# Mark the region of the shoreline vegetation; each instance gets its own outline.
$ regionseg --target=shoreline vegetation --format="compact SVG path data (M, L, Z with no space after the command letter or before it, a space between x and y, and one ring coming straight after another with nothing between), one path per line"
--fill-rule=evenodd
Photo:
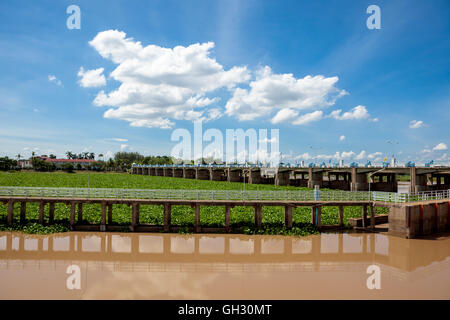
M52 172L53 173L20 171L18 172L0 172L0 186L47 187L73 187L84 188L88 186L88 181L91 188L155 189L243 190L243 184L226 182L165 177L134 175L123 173L93 173L85 171L76 173ZM293 229L286 229L284 225L284 207L263 207L263 221L261 230L255 228L253 208L237 206L231 209L231 233L277 235L302 236L319 233L316 227L311 224L311 207L301 207L293 209ZM27 221L22 225L16 223L11 226L6 226L7 210L7 205L0 202L0 231L18 231L31 234L49 234L70 231L69 226L70 207L63 204L55 204L55 220L53 225L42 225L38 223L38 203L27 204ZM194 226L195 209L188 206L172 206L172 223L183 227L179 233L189 233L189 228ZM201 225L205 227L223 227L225 215L223 208L202 206L200 213ZM153 206L142 206L140 212L140 222L144 224L163 224L163 207L159 205ZM131 222L131 209L125 205L113 205L113 220L115 225L124 225L123 232L128 232L128 226ZM83 206L83 223L100 224L101 210L99 205L87 204ZM324 207L322 211L322 224L338 224L338 207ZM308 189L290 186L282 186L245 184L245 190L295 190ZM344 226L348 228L347 218L361 218L362 207L344 207ZM18 222L20 215L20 209L17 204L14 209L14 219ZM385 214L387 209L383 208L376 208L376 214ZM45 210L45 220L48 221L48 210Z

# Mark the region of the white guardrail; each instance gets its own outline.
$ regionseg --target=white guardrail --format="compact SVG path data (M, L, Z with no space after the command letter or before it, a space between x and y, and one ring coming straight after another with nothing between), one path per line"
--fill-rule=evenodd
M421 201L440 199L450 199L450 190L422 192L415 194L411 194L373 191L371 192L361 191L357 192L326 190L283 190L279 191L265 190L258 191L254 190L240 191L242 190L193 190L171 189L142 189L88 188L62 188L40 187L0 187L0 196L49 197L76 198L104 198L127 199L154 199L201 200L243 200L247 201L256 200L318 201L374 201L404 203L404 202Z

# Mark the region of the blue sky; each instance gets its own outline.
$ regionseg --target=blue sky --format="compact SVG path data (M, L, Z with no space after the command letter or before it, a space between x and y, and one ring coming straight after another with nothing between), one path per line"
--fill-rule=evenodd
M289 161L302 160L320 162L342 158L349 162L378 161L394 152L401 163L411 160L421 163L433 159L439 163L449 163L450 124L450 4L447 0L419 1L117 1L5 1L0 2L0 155L30 155L33 149L38 154L91 151L110 155L119 150L137 151L144 154L169 154L175 143L169 140L173 130L179 128L193 129L192 119L205 118L204 128L231 129L243 128L280 129L280 150ZM81 30L68 30L66 8L73 3L81 8ZM368 5L379 5L381 12L381 29L369 30L366 25ZM81 66L86 73L79 75ZM96 74L85 71L97 70Z

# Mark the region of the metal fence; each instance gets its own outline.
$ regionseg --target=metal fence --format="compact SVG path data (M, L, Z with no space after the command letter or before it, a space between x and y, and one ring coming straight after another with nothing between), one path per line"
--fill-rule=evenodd
M324 190L264 190L260 191L252 190L243 191L239 190L192 190L170 189L118 189L96 188L61 188L39 187L0 187L0 196L49 197L74 198L104 198L127 199L152 199L201 200L239 200L250 201L255 200L318 201L371 201L394 202L401 203L415 201L422 201L438 199L450 199L450 190L423 192L415 194L406 194L374 191L370 192L363 191L359 192Z

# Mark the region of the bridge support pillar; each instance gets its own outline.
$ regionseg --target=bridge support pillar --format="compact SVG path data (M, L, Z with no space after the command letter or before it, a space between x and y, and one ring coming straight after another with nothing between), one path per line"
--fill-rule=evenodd
M107 207L108 211L108 218L107 222L108 224L112 224L113 219L112 216L113 211L112 210L112 203L108 203Z
M259 230L262 226L262 206L260 205L255 205L254 209L255 219L255 224Z
M183 168L183 178L188 179L195 179L196 177L196 173L195 169L191 168Z
M229 167L227 170L227 181L230 182L239 182L241 181L240 174L240 170L231 170Z
M287 229L288 229L292 228L293 224L292 214L293 208L292 206L285 206L285 225Z
M359 173L357 172L357 168L352 168L351 179L351 191L364 191L368 190L367 175L366 173Z
M43 224L44 222L44 214L45 202L41 201L39 204L39 213L38 220L40 224Z
M169 232L170 231L171 219L171 205L167 203L165 203L164 206L164 230L165 232Z
M341 226L341 228L344 224L344 208L343 206L339 206L338 208L339 212L339 226Z
M83 205L82 203L78 203L78 223L81 223L83 219Z
M255 170L250 169L252 170L249 171L249 178L248 183L251 184L260 184L261 180L261 171L259 169Z
M231 231L230 222L230 208L232 208L228 205L226 205L225 208L225 226L226 232L230 232Z
M14 202L13 200L9 200L8 203L8 210L7 223L8 225L12 225L14 220Z
M195 173L196 179L201 180L210 180L209 171L208 169L200 168L196 168Z
M173 170L170 168L163 168L163 173L165 177L173 177Z
M103 202L101 204L101 218L100 227L100 231L106 231L106 214L107 216L106 209L106 204L107 203Z
M25 224L26 216L26 202L21 202L20 211L20 224Z
M211 181L223 181L223 170L219 169L216 169L210 168L209 172L209 176Z
M75 224L75 218L76 208L76 204L75 202L71 202L70 205L70 227L72 231Z
M309 169L308 174L308 188L314 188L316 184L320 186L318 187L322 187L323 185L323 173L321 172L315 172L314 173L313 168L307 168Z
M178 168L174 168L173 171L173 177L179 178L183 178L183 169Z
M427 187L427 179L425 174L417 174L417 171L415 167L411 167L410 170L410 188L409 192L411 193L415 193L423 191L426 191Z
M130 228L131 231L135 231L135 228L138 224L139 226L139 216L140 212L139 204L137 203L132 203L132 220Z
M201 205L197 204L195 206L195 225L194 223L195 232L199 233L200 231L201 233L200 218L200 206Z
M363 205L362 208L362 225L365 229L367 226L367 216L368 210L366 209L368 209L367 205Z
M50 202L49 205L49 224L53 224L54 222L54 212L55 206L54 202Z
M288 171L281 171L283 172L277 171L275 174L275 185L278 186L285 186L289 185L289 180L290 172Z

